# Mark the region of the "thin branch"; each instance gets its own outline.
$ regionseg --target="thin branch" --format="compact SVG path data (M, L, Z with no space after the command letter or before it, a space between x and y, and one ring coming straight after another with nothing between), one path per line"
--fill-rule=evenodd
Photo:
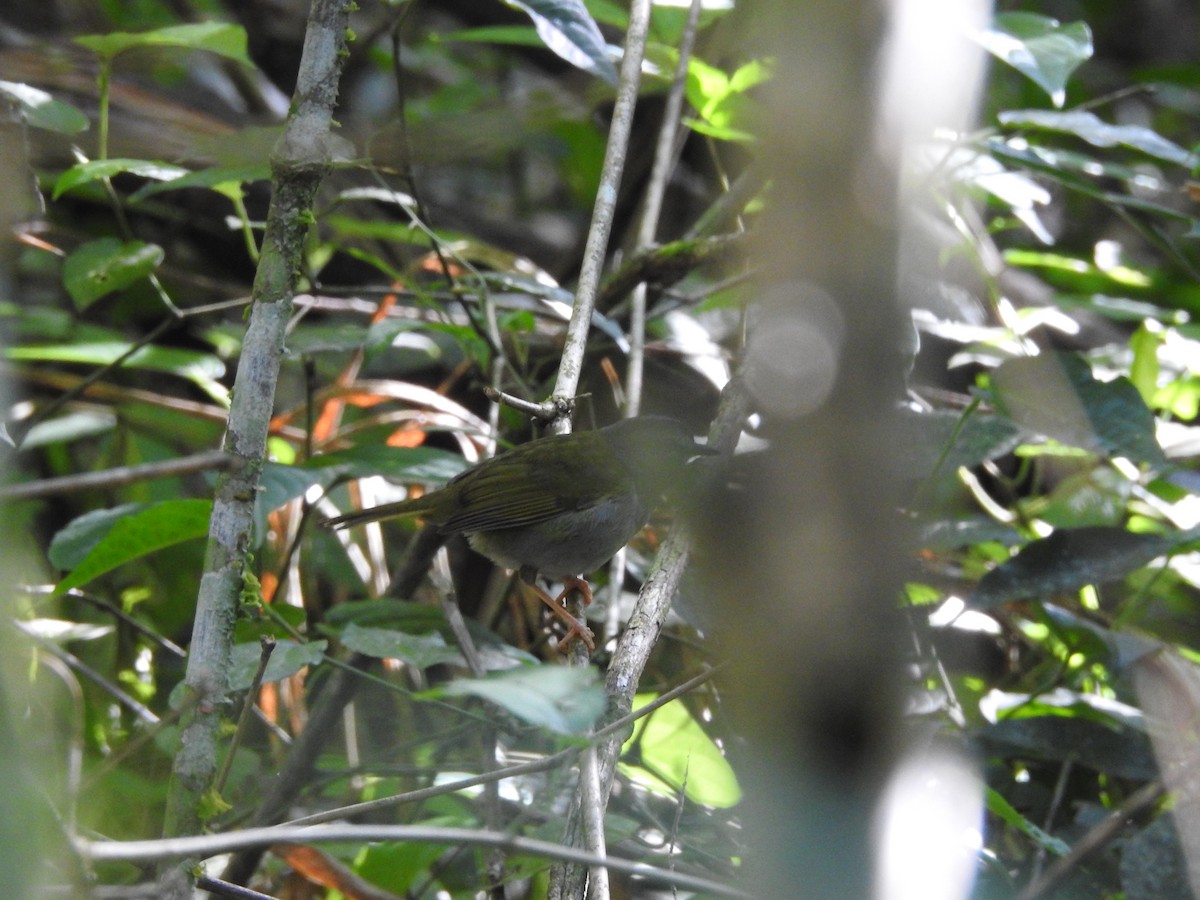
M558 402L573 402L578 387L599 281L604 265L617 197L631 132L649 23L651 0L635 0L631 7L623 59L620 69L617 96L596 201L588 234L574 304L552 398ZM556 434L570 431L570 421L562 417L551 427Z
M110 489L134 483L171 477L214 469L227 469L238 463L237 459L221 449L167 460L41 480L29 483L0 486L0 501L27 500L62 494L76 493L89 490Z
M265 635L260 638L260 659L250 686L243 699L243 703L234 735L226 754L224 763L214 783L216 793L222 792L233 764L236 753L247 728L255 700L261 688L268 664L276 646L276 641L273 636Z
M1052 890L1080 866L1086 858L1115 839L1131 820L1151 809L1167 792L1161 779L1154 779L1132 794L1082 837L1067 855L1057 858L1038 879L1019 894L1017 900L1034 900Z
M486 773L378 799L345 806L288 821L284 824L294 826L318 824L373 813L407 803L416 802L517 776L533 774L557 768L583 750L584 746L571 746L541 759L497 769ZM614 721L592 735L592 742L625 732L632 723L711 679L720 666L706 670L661 695L649 704Z
M76 847L81 856L93 862L125 861L146 863L178 858L205 857L254 847L260 848L280 843L310 844L318 842L415 842L496 847L514 853L527 854L585 865L602 865L654 884L673 885L688 890L725 897L747 897L742 892L699 875L667 870L632 860L616 857L599 858L586 852L554 843L502 833L460 828L336 824L320 826L255 828L233 833L128 842L75 840Z

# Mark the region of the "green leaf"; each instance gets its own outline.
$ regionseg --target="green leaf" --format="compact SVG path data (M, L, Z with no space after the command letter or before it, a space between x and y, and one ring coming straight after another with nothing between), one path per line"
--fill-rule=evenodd
M440 40L467 43L489 43L513 46L545 46L534 27L512 25L510 26L491 26L457 30L443 35Z
M123 364L131 368L165 372L190 381L219 402L226 403L228 392L218 380L225 372L225 364L215 355L198 351L147 345L137 349ZM4 348L0 353L5 358L23 361L48 361L87 364L101 366L110 365L130 350L130 345L119 341L99 341L90 343L25 346Z
M982 578L966 604L973 609L990 609L1008 602L1030 598L1043 600L1059 594L1074 592L1087 585L1102 584L1118 580L1156 559L1200 538L1200 531L1184 532L1171 536L1133 533L1118 527L1097 526L1057 530L1048 537L1030 542L1015 556L989 572Z
M0 91L14 98L21 107L27 123L31 126L67 135L78 134L88 129L90 122L85 114L73 106L55 99L48 93L27 84L0 80Z
M961 467L969 468L1011 452L1023 439L1019 429L1007 418L977 411L965 414L948 411L935 411L924 413L902 410L896 424L898 432L897 451L908 473L916 477L951 476Z
M304 463L305 468L332 469L338 477L359 478L377 475L399 482L431 484L442 484L461 472L467 466L462 457L446 451L426 447L404 448L364 443L350 448L320 455Z
M595 75L613 85L617 84L617 72L607 53L607 46L602 34L581 0L502 0L509 6L523 11L531 17L538 35L547 48L576 67Z
M1137 389L1144 402L1148 405L1152 402L1157 392L1160 370L1158 352L1166 337L1161 328L1150 330L1144 321L1129 339L1130 347L1133 353L1133 359L1130 369L1130 380Z
M502 707L523 721L563 734L581 734L593 724L606 707L605 693L594 669L546 665L518 667L480 679L462 679L450 682L424 695L431 697L454 696L476 696Z
M167 27L140 33L117 32L101 35L90 35L75 37L75 42L105 58L111 58L128 50L145 47L168 48L180 48L206 51L232 60L254 69L254 64L247 54L247 38L245 29L231 23L207 22Z
M63 265L63 281L78 309L82 311L98 299L129 286L153 273L164 257L162 247L137 241L122 242L115 238L102 238L82 245L69 255Z
M741 797L741 790L731 766L681 700L674 700L636 722L634 734L624 743L623 754L636 749L635 762L621 762L621 769L632 780L655 792L671 797L677 796L681 788L689 800L709 807L726 808L736 805ZM632 707L636 710L656 700L656 694L638 694Z
M1093 49L1091 32L1086 23L1076 22L1063 25L1056 20L1039 14L1022 12L1009 12L996 15L991 27L974 35L974 39L990 53L1019 71L1047 92L1055 106L1061 108L1065 100L1065 84L1076 68L1092 56Z
M697 111L699 119L687 119L685 124L698 132L723 140L746 142L754 140L747 123L753 118L753 103L747 93L750 89L772 77L773 64L771 60L754 61L745 64L730 75L698 59L692 59L689 64L686 88L688 100Z
M101 516L75 530L59 552L73 559L84 544L92 543L80 562L56 585L55 594L61 594L72 588L78 587L119 566L166 547L207 535L212 501L189 499L166 501L149 505L114 518Z
M418 635L414 635L391 629L363 627L352 623L343 630L340 636L341 642L352 651L376 658L389 658L400 659L409 664L421 669L438 664L450 662L463 664L462 657L458 650L447 645L441 634L436 632Z
M160 181L168 181L188 174L188 170L177 166L157 161L123 158L116 159L94 160L76 164L60 175L56 181L52 194L52 199L56 199L75 187L123 173L127 173Z
M70 413L37 423L20 440L21 449L25 451L57 443L65 443L107 433L116 427L118 419L109 409L82 409Z
M290 639L278 639L263 676L263 683L278 681L295 674L305 667L318 665L322 662L328 641L322 640L300 643ZM232 649L231 665L228 688L232 691L245 691L251 686L260 661L262 650L258 642L236 644Z
M1122 522L1134 485L1117 470L1107 466L1098 466L1089 470L1068 476L1055 486L1045 506L1037 511L1038 518L1058 528L1073 528L1097 525L1116 525Z
M75 518L54 535L48 549L48 559L55 568L62 570L70 569L78 565L118 521L146 509L146 504L126 504L110 509L94 510Z
M264 162L260 164L212 167L196 171L181 169L178 173L143 186L130 197L131 202L138 202L152 195L164 192L189 188L207 188L232 198L241 197L243 184L264 180L270 177L269 163ZM157 176L147 175L153 179Z
M1155 158L1189 168L1196 166L1200 158L1146 127L1134 125L1110 125L1091 112L1078 110L1059 112L1039 110L1003 111L998 118L1002 124L1015 128L1047 130L1072 135L1094 146L1107 147L1125 146Z
M334 627L356 625L368 628L387 626L410 634L423 633L446 626L446 619L440 609L421 603L384 598L374 598L369 600L353 601L337 604L326 615L325 622Z
M989 787L987 791L987 807L990 812L1012 827L1023 833L1043 849L1057 856L1066 856L1070 851L1070 846L1060 839L1049 834L1023 816L996 790Z
M1153 465L1164 465L1165 458L1157 441L1153 415L1129 380L1121 376L1105 383L1095 379L1086 361L1076 354L1047 353L1006 361L991 373L992 390L998 409L1024 430L1051 438L1067 445L1107 455L1124 456Z

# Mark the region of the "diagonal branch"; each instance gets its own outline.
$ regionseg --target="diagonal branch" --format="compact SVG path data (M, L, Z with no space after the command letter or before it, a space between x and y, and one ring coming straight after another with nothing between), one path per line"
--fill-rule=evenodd
M283 135L272 152L272 197L254 289L250 320L236 378L224 449L241 463L222 475L217 487L185 681L192 703L183 721L180 747L175 760L164 829L169 837L199 830L201 801L211 786L216 769L218 731L226 692L233 628L247 555L252 549L253 510L262 467L284 340L315 194L332 161L331 124L341 67L345 58L349 0L313 0L292 107Z

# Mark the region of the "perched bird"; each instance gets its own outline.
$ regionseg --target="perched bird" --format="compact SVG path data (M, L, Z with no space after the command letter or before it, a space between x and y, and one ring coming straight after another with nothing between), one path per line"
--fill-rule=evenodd
M668 417L647 416L622 420L598 430L551 436L523 444L485 461L453 478L442 488L413 499L379 506L322 521L324 526L336 529L401 516L421 516L445 534L462 533L475 550L505 568L515 569L553 611L571 625L564 644L578 635L593 650L592 632L559 604L574 589L591 602L590 586L580 576L592 572L609 559L646 525L653 504L676 484L688 459L714 452L696 443L681 423ZM555 600L533 584L537 574L566 583L563 592Z

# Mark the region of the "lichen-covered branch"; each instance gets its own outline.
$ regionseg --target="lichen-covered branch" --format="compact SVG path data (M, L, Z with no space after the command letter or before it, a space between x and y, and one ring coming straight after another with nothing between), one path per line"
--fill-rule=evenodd
M345 57L349 0L313 0L295 93L285 130L271 156L273 192L253 294L249 323L237 372L224 449L240 462L218 481L185 681L190 700L173 769L164 832L170 837L199 831L202 804L217 768L217 736L226 696L232 636L247 555L253 544L253 514L287 325L315 193L331 163L333 111L342 63Z

